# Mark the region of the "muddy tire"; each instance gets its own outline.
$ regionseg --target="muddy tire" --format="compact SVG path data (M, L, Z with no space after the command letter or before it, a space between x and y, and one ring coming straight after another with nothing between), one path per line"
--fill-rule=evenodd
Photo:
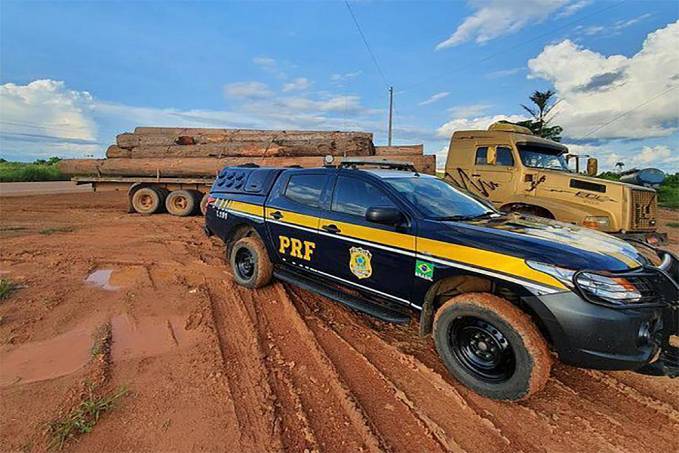
M229 259L235 281L241 285L250 288L258 288L266 285L271 281L273 272L273 266L269 258L267 250L261 240L257 237L250 236L242 238L235 242L231 250Z
M164 194L158 189L151 187L142 187L134 192L131 202L134 210L139 213L145 215L153 214L159 212L162 208L164 200Z
M204 193L206 194L202 194L202 198L200 200L200 211L203 216L205 216L207 212L209 193Z
M451 374L464 384L483 396L497 400L517 401L528 398L543 388L549 378L552 361L547 343L529 316L504 299L487 293L469 293L457 296L447 301L436 313L434 321L434 338L437 351Z
M191 215L194 211L196 207L195 195L191 191L183 190L177 190L171 192L167 197L165 204L168 213L177 216L182 216L182 217Z

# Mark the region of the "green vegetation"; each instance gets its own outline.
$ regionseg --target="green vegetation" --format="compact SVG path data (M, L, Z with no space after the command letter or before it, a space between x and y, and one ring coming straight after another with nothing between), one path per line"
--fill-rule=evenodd
M74 227L68 226L64 227L52 227L40 230L39 233L45 235L50 235L55 233L64 232L72 232L74 231Z
M52 157L47 160L39 159L32 163L18 162L10 162L0 158L0 182L22 182L49 181L68 180L68 177L62 175L57 165L61 159L58 157Z
M675 228L679 228L679 222L668 222L667 225L669 227Z
M552 126L551 123L555 115L549 116L552 111L559 101L553 102L553 98L556 92L549 90L543 92L535 90L529 98L535 106L521 105L523 109L527 111L532 117L532 119L515 123L521 126L526 127L532 131L534 135L558 142L561 142L561 135L563 128L557 125Z
M7 279L0 279L0 300L4 300L8 298L10 295L17 287L14 283Z
M89 395L80 405L63 418L55 420L50 423L48 428L50 436L49 446L49 450L62 449L66 441L78 435L91 432L103 413L112 409L117 400L128 394L128 389L122 387L113 393L103 397L99 397L94 394L94 386L90 385L88 388Z

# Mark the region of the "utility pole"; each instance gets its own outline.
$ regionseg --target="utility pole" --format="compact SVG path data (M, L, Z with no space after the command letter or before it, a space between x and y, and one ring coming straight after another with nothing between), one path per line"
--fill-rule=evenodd
M392 142L392 128L393 106L393 87L389 86L389 104L388 127L388 146L391 146Z

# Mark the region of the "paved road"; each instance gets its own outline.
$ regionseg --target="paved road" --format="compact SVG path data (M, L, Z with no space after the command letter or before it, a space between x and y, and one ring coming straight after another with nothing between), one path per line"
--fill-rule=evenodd
M26 182L0 183L0 197L11 196L38 195L45 194L75 193L82 192L92 192L93 188L89 184L77 186L74 182L68 181L51 181L47 182Z

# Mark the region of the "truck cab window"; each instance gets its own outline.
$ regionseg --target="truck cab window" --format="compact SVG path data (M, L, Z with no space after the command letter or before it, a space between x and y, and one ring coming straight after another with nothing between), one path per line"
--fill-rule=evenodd
M295 175L291 176L286 188L285 197L291 200L307 206L316 208L320 207L320 198L326 179L325 175L315 174L307 175Z
M510 166L508 167L514 166L514 161L511 150L511 148L498 146L496 149L496 166Z
M394 203L390 200L386 194L376 187L369 183L359 179L349 177L339 176L335 188L332 204L332 210L338 212L364 217L368 208L373 207L395 207Z
M479 147L476 152L475 163L477 165L487 165L487 147Z

